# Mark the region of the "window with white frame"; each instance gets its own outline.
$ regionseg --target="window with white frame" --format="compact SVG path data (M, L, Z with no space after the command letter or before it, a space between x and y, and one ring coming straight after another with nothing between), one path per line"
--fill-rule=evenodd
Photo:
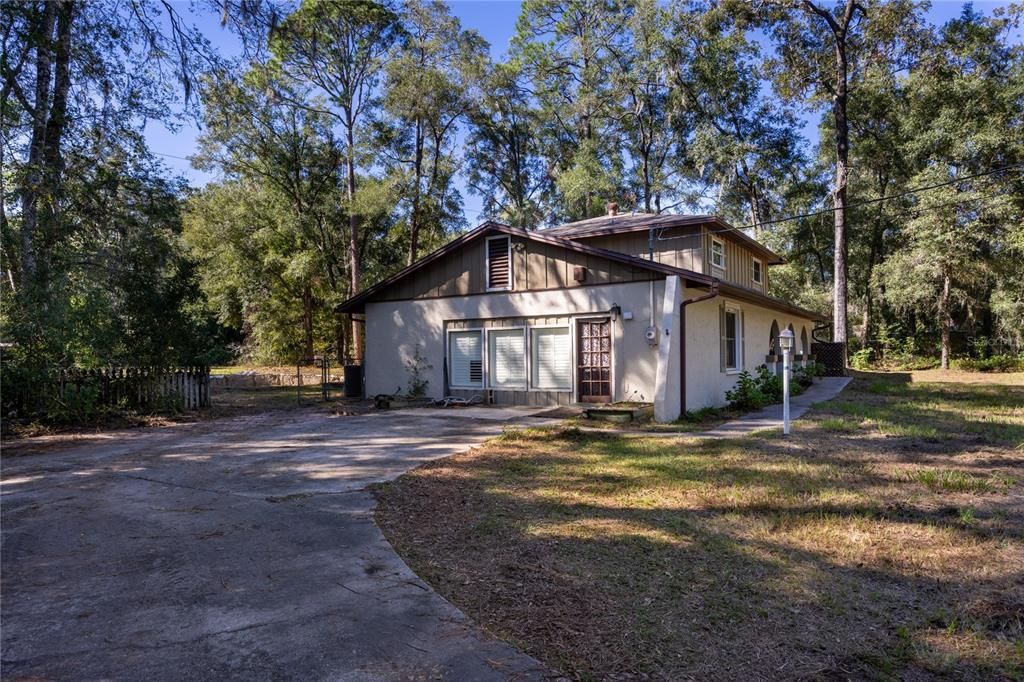
M525 328L513 328L511 329L488 329L488 386L494 388L526 388L526 355Z
M531 353L531 362L532 372L531 383L534 388L545 389L572 389L572 363L571 336L569 327L532 328Z
M486 245L487 250L486 259L486 277L488 290L508 290L512 289L511 246L510 237L506 236L488 238Z
M737 372L741 370L743 365L743 316L741 310L732 306L724 306L720 309L721 317L720 321L721 347L721 370L728 372Z
M762 269L763 265L761 260L757 259L752 259L752 281L757 285L763 284L763 274Z
M714 239L712 240L711 255L712 266L719 268L725 269L726 265L726 259L724 242Z
M449 331L448 347L449 385L454 388L483 388L483 336L481 330Z

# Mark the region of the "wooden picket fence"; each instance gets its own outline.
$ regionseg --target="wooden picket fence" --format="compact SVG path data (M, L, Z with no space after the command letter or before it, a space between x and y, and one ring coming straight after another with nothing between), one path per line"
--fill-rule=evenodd
M57 380L57 395L61 400L65 399L69 385L80 391L84 386L96 391L95 399L99 405L144 410L156 410L169 408L190 410L210 406L210 378L209 367L201 366L184 367L116 367L86 370L71 369L60 370Z
M111 367L96 369L63 369L9 374L5 366L1 418L79 421L102 412L125 410L152 413L199 409L211 406L211 387L209 367L203 366L183 367Z

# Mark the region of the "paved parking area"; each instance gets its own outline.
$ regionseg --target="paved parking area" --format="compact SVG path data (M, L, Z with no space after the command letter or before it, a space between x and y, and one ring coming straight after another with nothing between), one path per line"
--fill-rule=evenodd
M131 679L474 680L535 679L545 673L539 663L484 633L419 580L394 552L372 521L373 500L366 485L392 478L422 462L462 451L502 431L503 421L412 411L341 417L309 410L112 434L40 452L7 449L2 462L2 678L7 679Z

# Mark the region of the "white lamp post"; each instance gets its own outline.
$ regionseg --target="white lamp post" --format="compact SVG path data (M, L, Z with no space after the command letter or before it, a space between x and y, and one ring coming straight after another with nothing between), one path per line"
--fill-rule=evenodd
M784 435L790 434L790 373L792 352L794 345L794 332L787 328L780 333L779 338L780 346L783 352L783 407Z

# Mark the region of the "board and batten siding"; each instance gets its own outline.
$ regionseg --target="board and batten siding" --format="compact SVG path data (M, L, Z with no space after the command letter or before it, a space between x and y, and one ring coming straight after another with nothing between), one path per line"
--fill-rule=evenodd
M486 387L486 375L484 388L474 389L450 388L449 395L468 399L475 395L485 398L487 391L491 393L493 404L521 406L552 406L567 405L573 402L573 390L545 390L539 389L523 390L493 389ZM572 316L540 316L534 317L452 320L445 322L445 331L450 331L482 329L483 330L526 327L527 382L532 381L530 362L530 345L532 341L529 330L533 327L568 327L571 335L575 333ZM570 358L570 365L575 368L574 358ZM570 342L570 354L572 346ZM486 343L484 349L486 354Z
M757 257L744 245L727 237L727 235L703 228L704 253L706 258L707 268L702 272L732 283L763 293L767 291L768 274L769 268L764 258ZM712 242L715 238L723 244L726 261L726 271L712 265L711 255L712 251ZM762 264L762 283L758 284L753 281L753 261L756 257Z
M650 272L598 256L581 253L560 246L512 238L512 264L513 291L532 291L645 281L657 277ZM486 239L478 239L424 267L380 293L374 300L383 301L411 300L486 293ZM585 281L581 284L574 280L574 268L582 265L586 270Z
M677 228L669 228L660 231L661 239L655 239L653 245L654 261L670 266L703 273L703 251L701 241L701 226L687 226ZM648 230L628 233L587 238L586 243L591 246L624 253L647 260L651 254Z

